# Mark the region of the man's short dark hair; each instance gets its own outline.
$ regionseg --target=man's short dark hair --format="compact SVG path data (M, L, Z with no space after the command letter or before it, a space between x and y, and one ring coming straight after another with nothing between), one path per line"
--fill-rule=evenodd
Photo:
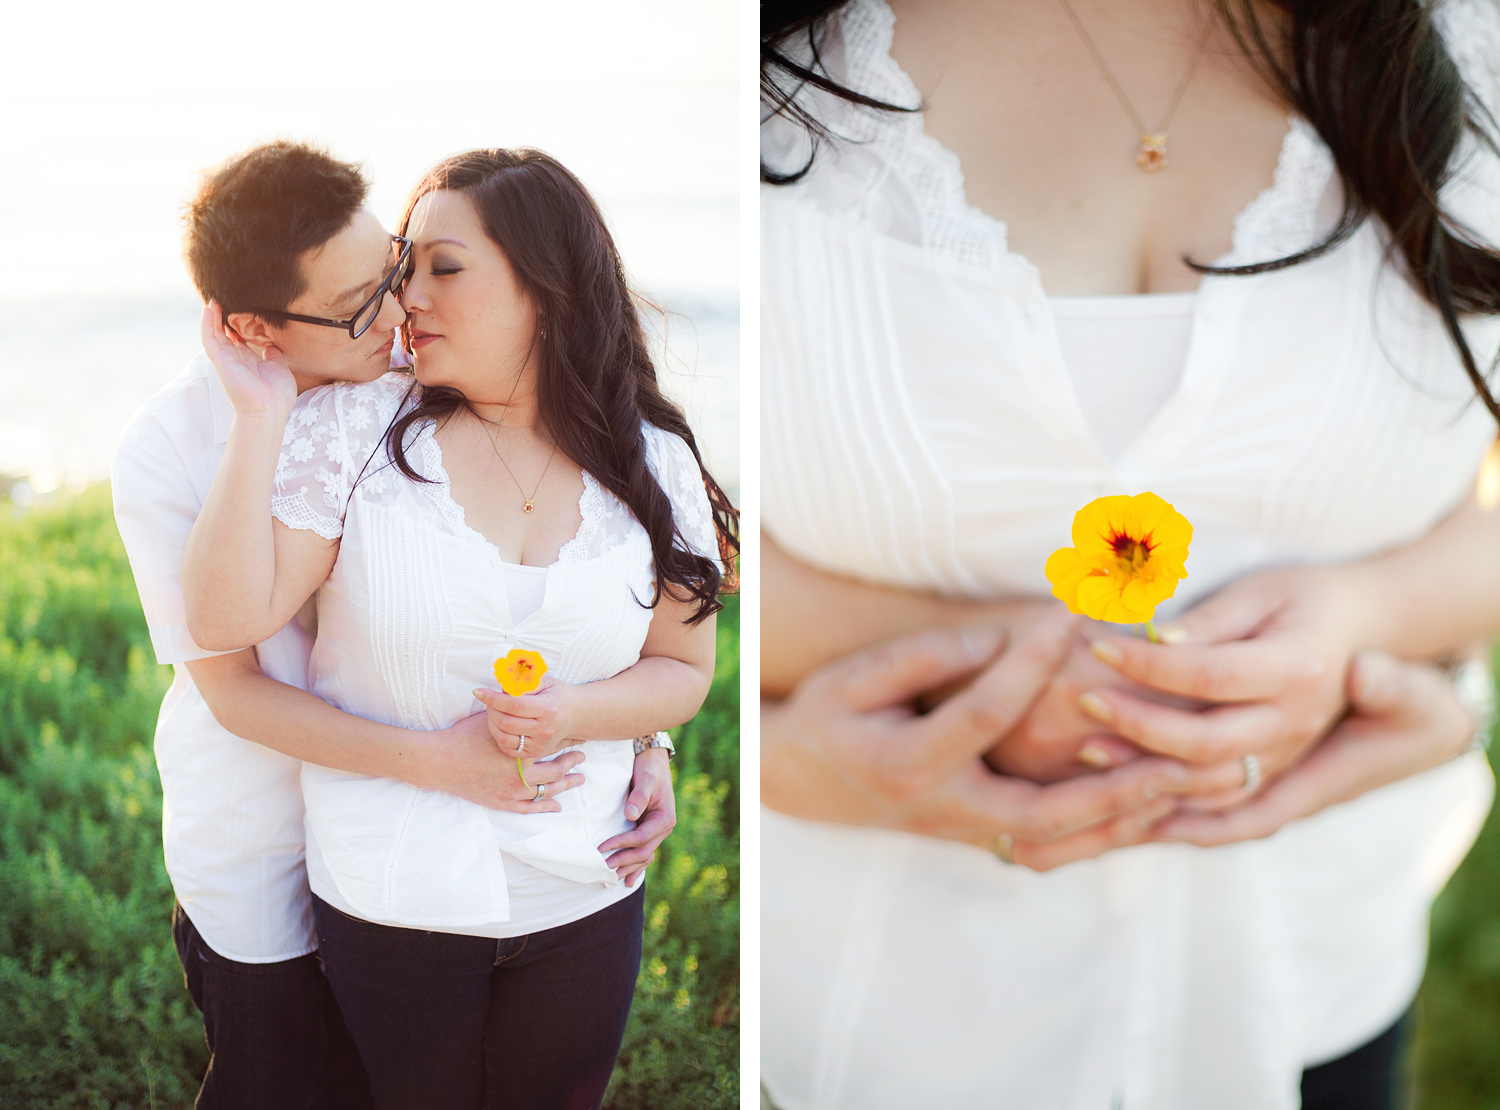
M368 184L358 167L332 158L326 151L301 143L278 141L259 145L234 156L205 173L197 193L187 207L184 256L193 281L205 301L218 300L224 313L252 311L273 318L304 292L306 281L299 264L300 255L327 242L349 225L366 200Z

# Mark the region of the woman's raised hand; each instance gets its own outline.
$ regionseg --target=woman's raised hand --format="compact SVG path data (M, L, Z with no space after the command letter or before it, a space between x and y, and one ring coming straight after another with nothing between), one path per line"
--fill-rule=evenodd
M1293 568L1250 575L1230 585L1162 631L1173 642L1157 643L1121 636L1102 637L1092 644L1093 652L1122 675L1146 687L1202 702L1202 708L1171 707L1125 690L1101 686L1082 694L1079 706L1103 726L1146 749L1195 763L1229 764L1254 754L1266 778L1303 758L1344 713L1346 676L1355 648L1361 608L1379 601L1361 597L1354 584L1358 579L1337 568ZM1211 807L1243 802L1242 780L1192 803Z
M1356 655L1346 684L1352 713L1299 765L1291 769L1243 805L1221 812L1180 812L1157 825L1152 838L1209 846L1269 836L1288 822L1446 762L1461 753L1474 735L1476 721L1460 702L1452 681L1431 666L1402 662L1379 652L1367 651Z
M266 348L264 359L231 329L226 328L218 301L211 301L205 306L201 320L201 336L205 352L214 366L237 415L269 415L285 419L297 397L296 381L277 347Z
M763 799L774 808L794 816L850 824L879 825L994 848L1001 836L1009 839L1015 861L1043 869L1146 839L1152 825L1174 809L1172 794L1186 783L1186 770L1175 761L1143 757L1112 770L1046 786L993 773L980 756L1012 729L1067 658L1077 622L1058 607L1000 658L1004 635L985 629L931 630L845 657L810 674L784 702L764 704L762 719ZM920 695L977 672L975 679L928 714L918 715L912 705Z

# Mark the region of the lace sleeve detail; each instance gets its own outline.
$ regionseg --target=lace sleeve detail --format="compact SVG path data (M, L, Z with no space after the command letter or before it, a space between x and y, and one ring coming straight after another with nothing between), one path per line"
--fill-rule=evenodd
M338 386L329 386L310 391L299 398L288 419L274 477L272 511L274 517L293 529L312 530L328 540L340 537L346 499L344 465L346 455L338 401Z
M667 431L648 425L645 432L647 444L647 463L671 503L676 528L688 550L718 562L719 554L715 525L701 471L692 451L681 438Z
M1445 44L1472 96L1491 118L1480 122L1493 138L1500 119L1500 0L1448 0L1435 8L1434 17ZM1489 245L1500 244L1500 157L1471 134L1466 134L1456 156L1454 178L1445 186L1443 200L1448 213L1470 232Z
M1449 0L1435 8L1435 17L1445 43L1467 86L1491 114L1500 116L1500 0Z
M288 421L274 479L272 515L292 529L311 529L326 539L340 538L351 489L362 476L406 394L410 378L394 372L370 383L329 386L310 391L297 400Z

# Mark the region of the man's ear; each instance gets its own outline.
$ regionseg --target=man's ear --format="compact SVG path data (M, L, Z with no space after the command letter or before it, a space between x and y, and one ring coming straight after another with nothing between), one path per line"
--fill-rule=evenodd
M237 312L229 315L225 323L232 330L264 360L267 348L279 347L276 336L268 323L255 313Z

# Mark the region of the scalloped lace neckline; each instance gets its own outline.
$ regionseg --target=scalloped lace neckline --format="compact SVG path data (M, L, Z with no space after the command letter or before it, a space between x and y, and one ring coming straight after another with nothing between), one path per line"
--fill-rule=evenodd
M429 420L422 428L420 444L427 473L436 480L437 488L434 492L439 512L461 538L488 551L504 566L532 570L549 571L556 566L586 561L586 554L599 527L606 509L602 488L588 471L580 470L583 488L579 498L580 525L572 538L561 546L554 561L545 565L517 563L506 559L495 544L482 533L468 524L463 506L452 496L450 479L443 462L442 450L435 437L435 425Z
M908 113L882 113L869 139L907 155L890 161L916 180L915 192L923 211L924 234L935 249L973 263L992 264L1003 260L1027 269L1041 288L1040 273L1027 257L1008 248L1008 223L973 204L968 198L961 161L956 153L926 131L923 111ZM1271 183L1254 196L1233 218L1230 249L1213 262L1217 265L1239 265L1299 250L1315 242L1317 202L1333 169L1333 159L1314 129L1298 114L1290 112ZM848 80L857 88L894 103L921 103L920 89L891 54L896 17L886 0L857 0L839 16Z

